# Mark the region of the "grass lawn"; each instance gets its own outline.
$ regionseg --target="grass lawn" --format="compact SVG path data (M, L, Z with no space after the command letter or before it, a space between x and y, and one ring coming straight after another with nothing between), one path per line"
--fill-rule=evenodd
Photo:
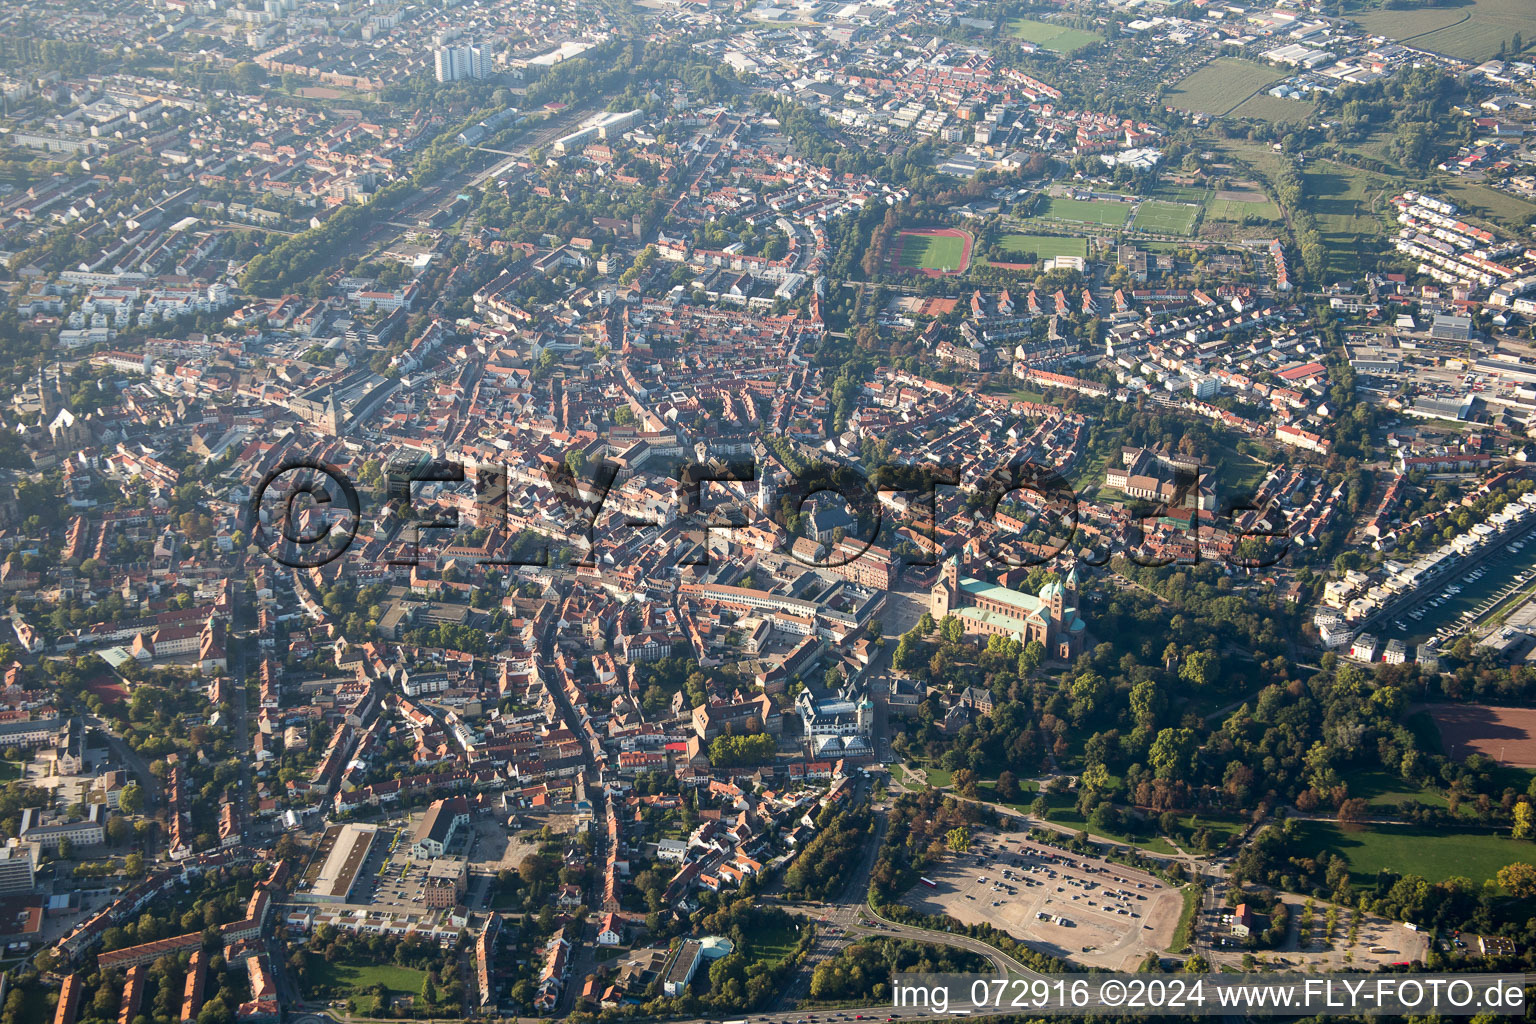
M1451 832L1444 829L1413 826L1378 826L1347 831L1336 823L1324 821L1298 822L1301 837L1299 855L1310 856L1323 849L1346 856L1358 881L1371 882L1380 870L1421 876L1434 883L1455 876L1469 877L1476 884L1493 877L1499 869L1512 862L1530 859L1530 844L1487 832Z
M1105 467L1112 458L1119 458L1121 448L1124 441L1124 434L1117 430L1104 430L1098 438L1090 437L1090 448L1068 472L1068 483L1081 494L1096 493L1098 488L1103 485Z
M1224 447L1220 451L1217 473L1218 485L1229 494L1240 497L1251 496L1256 492L1270 468L1265 462L1236 448Z
M1444 752L1438 728L1430 714L1423 709L1412 714L1406 719L1405 724L1412 732L1419 750L1427 754L1440 754Z
M929 767L924 769L928 783L936 788L942 788L950 786L952 781L952 772L939 768Z
M387 964L337 961L328 961L315 954L309 954L309 972L316 990L329 990L339 997L355 994L374 985L383 984L393 993L406 994L420 994L427 973L416 969Z
M1512 230L1522 229L1536 212L1536 205L1507 193L1479 184L1452 179L1445 184L1441 190L1465 212Z
M1508 788L1513 788L1520 792L1528 792L1532 779L1536 774L1532 769L1508 765L1495 765L1492 772L1495 783L1499 789Z
M780 962L792 953L799 938L799 932L793 924L779 927L755 930L750 937L746 954L754 961Z
M1008 234L1000 240L1001 247L1010 253L1034 253L1041 259L1047 259L1059 256L1087 257L1087 239L1078 237L1066 237L1029 234Z
M901 267L952 271L958 269L964 249L964 241L957 236L901 235L902 245L900 263Z
M1136 230L1161 233L1188 234L1192 231L1200 207L1185 204L1148 200L1138 207L1132 226Z
M1201 829L1208 830L1213 836L1218 847L1230 843L1245 830L1249 823L1235 818L1193 814L1179 817L1179 828L1192 832Z
M15 762L0 760L0 781L11 781L21 778L23 765L19 762Z
M1250 97L1285 77L1285 73L1274 67L1236 58L1224 57L1213 61L1188 76L1167 94L1167 102L1174 107L1217 115L1225 115L1244 103Z
M1194 920L1200 904L1201 890L1199 886L1189 885L1182 890L1183 906L1177 926L1169 947L1169 952L1179 952L1188 946L1191 938Z
M1047 396L1042 392L1020 387L1006 394L1009 399L1015 401L1021 401L1039 404L1048 404Z
M1211 189L1201 186L1181 185L1162 183L1157 186L1154 192L1154 198L1177 203L1205 203L1213 193Z
M1101 37L1093 33L1056 24L1024 18L1013 18L1008 21L1008 32L1014 38L1030 42L1059 53L1068 54L1099 42Z
M1086 200L1053 197L1046 200L1043 216L1054 219L1119 227L1124 225L1131 209L1129 205L1115 201L1094 199Z
M1429 789L1412 789L1409 784L1385 771L1379 769L1352 773L1345 777L1350 796L1364 798L1372 808L1391 813L1410 801L1416 801L1425 805L1444 808L1448 806L1448 800L1440 793Z
M1218 198L1213 195L1207 202L1205 215L1207 220L1219 220L1240 223L1248 217L1279 223L1282 219L1281 212L1276 204L1271 201L1255 202L1250 201Z
M1202 144L1218 153L1226 160L1236 160L1247 164L1265 178L1272 180L1283 164L1283 157L1272 150L1269 144L1243 138L1218 138L1214 134L1206 133L1201 136Z
M1309 165L1303 175L1307 207L1313 211L1328 254L1329 271L1336 275L1354 275L1373 262L1385 224L1372 212L1375 197L1401 183L1348 165L1317 161Z
M1031 780L1019 780L1020 800L1013 802L1003 800L997 795L995 780L978 781L977 787L980 799L1012 808L1026 814L1039 787Z
M1090 825L1075 805L1075 794L1063 793L1047 798L1050 805L1048 820L1056 824L1087 832L1091 836L1099 837L1130 845L1151 853L1171 855L1177 852L1161 835L1135 835L1130 833L1098 829Z

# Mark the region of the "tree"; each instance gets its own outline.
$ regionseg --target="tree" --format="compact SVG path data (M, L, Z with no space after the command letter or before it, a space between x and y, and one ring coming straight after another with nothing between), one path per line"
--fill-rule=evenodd
M1362 798L1356 797L1347 799L1340 803L1337 816L1339 822L1343 823L1350 822L1358 822L1367 818L1368 810L1367 802Z
M119 795L119 810L126 814L141 814L144 806L144 794L141 786L135 782L130 782L124 786Z
M241 61L232 68L230 74L232 80L237 91L246 95L256 95L267 78L267 74L261 66L251 61Z
M1180 678L1198 687L1208 687L1215 683L1219 675L1219 662L1215 655L1204 651L1195 651L1185 658L1179 670Z
M1525 862L1514 862L1499 869L1496 876L1499 885L1517 899L1526 899L1536 896L1536 864Z
M946 832L946 846L953 853L962 854L968 852L971 844L971 835L967 826L958 826Z
M1133 685L1130 695L1130 707L1137 724L1150 726L1155 722L1164 704L1155 680L1145 679Z
M720 735L710 742L709 755L711 766L716 768L761 763L772 758L777 748L777 742L767 732L747 735Z
M125 843L131 839L133 834L133 828L128 819L120 815L113 815L107 822L105 830L107 838L114 845Z
M1196 745L1195 731L1188 728L1165 728L1158 733L1149 751L1149 760L1158 778L1170 781L1182 781L1192 770Z
M1027 677L1037 670L1044 660L1045 648L1039 640L1031 640L1025 647L1019 658L1018 667L1020 676Z
M952 784L956 792L964 796L973 798L978 794L976 773L969 769L962 768L955 770L952 774Z
M1513 836L1518 839L1529 839L1536 838L1536 811L1529 802L1521 801L1513 807L1513 817L1514 821Z
M1017 800L1021 792L1016 775L1012 772L1005 769L999 775L996 782L996 792L999 798L1006 802L1013 802Z

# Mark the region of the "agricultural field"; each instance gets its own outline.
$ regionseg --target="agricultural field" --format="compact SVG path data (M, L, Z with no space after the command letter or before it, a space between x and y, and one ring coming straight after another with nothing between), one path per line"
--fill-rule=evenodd
M1081 200L1056 197L1047 198L1037 215L1051 219L1115 227L1124 226L1132 206L1117 201L1096 199Z
M1528 0L1473 0L1472 4L1449 8L1421 8L1414 10L1381 9L1350 17L1368 31L1402 42L1411 41L1415 47L1465 59L1481 60L1495 55L1501 43L1508 43L1517 32L1529 35L1532 12Z
M1451 832L1441 828L1410 826L1377 826L1354 829L1325 821L1299 821L1299 850L1309 856L1324 849L1347 857L1355 880L1363 885L1374 881L1379 871L1386 870L1401 874L1416 874L1434 883L1455 876L1469 877L1475 884L1493 878L1500 868L1516 860L1529 859L1529 844L1488 832Z
M1034 253L1041 259L1048 259L1059 256L1087 257L1087 239L1079 237L1069 237L1028 234L1009 234L1002 237L999 244L1007 252L1015 254Z
M1421 7L1414 9L1378 9L1352 15L1351 19L1368 32L1401 41L1434 32L1465 21L1470 13L1463 8L1437 7Z
M1225 115L1244 103L1250 97L1287 76L1280 69L1241 59L1224 57L1211 62L1187 77L1167 94L1167 102L1175 107L1218 115Z
M1232 117L1262 120L1278 123L1303 123L1310 119L1316 111L1316 104L1310 101L1272 96L1265 91L1252 96L1228 113Z
M1008 33L1014 38L1033 43L1058 53L1070 54L1101 41L1101 37L1094 33L1056 24L1024 18L1013 18L1008 21Z
M1134 230L1168 234L1190 234L1200 211L1198 206L1154 200L1150 200L1140 203L1131 226Z

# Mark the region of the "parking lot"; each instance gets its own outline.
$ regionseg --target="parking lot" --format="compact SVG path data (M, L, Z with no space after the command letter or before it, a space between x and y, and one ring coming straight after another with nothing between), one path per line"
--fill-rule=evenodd
M905 896L906 903L925 913L945 913L965 923L988 923L1050 954L1082 964L1119 970L1134 970L1149 952L1164 952L1172 938L1183 904L1180 894L1150 874L1029 840L1021 833L983 834L977 837L969 854L948 856L942 864L931 867L927 877L935 886L920 884Z
M353 893L352 902L372 905L379 908L418 912L426 911L423 894L431 859L413 859L410 852L416 823L421 815L417 814L404 821L395 821L380 830L366 861L360 870L358 881ZM449 852L463 854L463 849ZM461 840L459 845L469 845Z
M1300 922L1306 898L1286 893L1282 898L1286 904L1290 919L1286 940L1277 949L1253 951L1258 959L1282 966L1311 968L1317 970L1369 969L1424 960L1428 951L1427 933L1407 928L1404 924L1371 914L1362 914L1353 945L1349 941L1348 923L1354 911L1340 907L1338 926L1329 934L1326 923L1328 904L1319 902L1314 905L1311 924L1306 941L1301 941ZM1244 940L1233 934L1233 910L1225 905L1203 910L1197 922L1200 939L1218 963L1236 964L1248 949Z
M426 861L413 868L410 881L401 878L401 873L409 859L410 831L406 828L382 828L374 842L367 858L359 870L359 876L352 894L351 902L407 910L420 910L423 905L412 898L419 894L421 880L425 879Z

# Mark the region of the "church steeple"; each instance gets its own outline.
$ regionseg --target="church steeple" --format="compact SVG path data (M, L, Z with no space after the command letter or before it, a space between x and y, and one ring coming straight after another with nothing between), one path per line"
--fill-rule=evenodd
M342 412L333 386L327 392L325 404L323 429L332 436L340 436L342 432Z
M959 556L956 554L947 559L943 565L939 580L935 582L930 593L930 613L934 619L942 619L959 607Z

